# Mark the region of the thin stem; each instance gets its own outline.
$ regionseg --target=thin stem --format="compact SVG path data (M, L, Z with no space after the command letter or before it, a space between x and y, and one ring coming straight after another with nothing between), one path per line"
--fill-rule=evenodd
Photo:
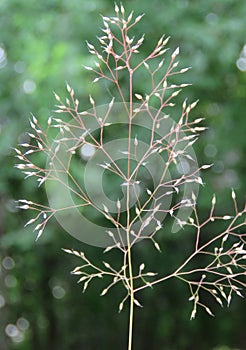
M132 264L131 249L130 236L130 232L127 233L128 255L128 264L129 272L130 292L130 301L129 320L128 340L128 350L131 350L132 348L132 343L133 329L134 309L134 290L133 277Z
M131 221L130 212L130 187L128 184L127 189L127 236L128 266L129 272L130 294L129 326L128 337L128 350L132 350L133 331L134 309L134 284L133 280L132 259L131 245L130 234ZM132 99L133 87L132 85L133 73L130 67L129 61L127 58L127 63L129 74L129 109L128 144L128 181L130 181L131 173L130 155L131 151L131 144L132 122ZM124 37L124 46L126 45Z

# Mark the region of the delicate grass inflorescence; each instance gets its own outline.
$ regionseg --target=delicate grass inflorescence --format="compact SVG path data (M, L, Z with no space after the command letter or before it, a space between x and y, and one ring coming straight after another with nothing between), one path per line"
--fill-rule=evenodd
M243 296L242 291L245 287L246 263L245 232L245 209L239 210L233 190L234 214L218 216L215 212L216 196L212 198L211 209L206 219L200 220L197 210L197 198L199 187L204 184L199 173L212 165L203 165L199 167L192 146L197 140L198 134L207 128L200 126L202 118L192 119L189 115L198 102L189 103L185 99L176 118L177 112L171 117L169 113L175 105L175 98L188 84L174 84L170 82L175 76L186 72L189 68L178 68L179 63L176 59L179 54L178 48L168 56L167 44L170 37L161 37L151 53L141 61L137 59L139 50L144 41L144 35L138 39L130 36L142 16L126 15L123 5L115 5L115 17L103 17L103 35L98 38L100 47L87 43L89 51L95 58L95 65L85 68L95 75L93 82L106 81L115 95L108 104L97 106L92 96L89 96L90 110L81 110L73 89L67 84L68 97L64 101L55 93L58 104L55 111L61 118L50 117L45 128L41 127L35 116L30 121L32 132L28 133L32 141L28 144L24 143L16 150L16 156L22 163L15 165L28 177L36 177L39 187L45 183L49 201L48 206L23 199L19 200L19 209L31 210L36 214L25 225L36 224L37 240L42 234L49 220L54 216L69 233L82 241L92 245L103 247L106 254L115 249L120 252L122 264L119 268L114 266L114 261L103 261L99 267L84 253L69 249L63 249L68 253L77 256L83 262L71 272L79 278L79 283L83 283L83 292L87 289L89 283L96 278L110 277L110 282L101 292L101 297L117 284L122 284L126 296L119 302L119 312L129 300L129 325L128 350L132 350L134 306L141 306L137 296L140 291L175 277L186 283L191 293L189 300L193 303L191 319L195 317L199 305L209 314L214 315L209 307L202 302L200 295L202 291L210 294L221 306L225 304L229 306L233 295ZM173 219L172 233L177 232L180 228L193 231L194 248L192 253L172 272L160 277L157 271L148 271L147 262L142 262L137 268L133 262L133 246L140 241L149 241L157 251L162 252L156 237L157 232L161 232L166 218ZM224 230L216 234L203 237L205 227L218 220L225 221ZM135 90L135 77L139 72L149 79L149 90L144 93ZM103 178L107 184L111 183L111 191L104 193ZM42 165L37 153L47 156L46 165ZM207 257L203 265L199 265L199 259L202 255ZM127 83L127 90L122 81L122 76ZM58 131L57 137L53 138L54 130Z

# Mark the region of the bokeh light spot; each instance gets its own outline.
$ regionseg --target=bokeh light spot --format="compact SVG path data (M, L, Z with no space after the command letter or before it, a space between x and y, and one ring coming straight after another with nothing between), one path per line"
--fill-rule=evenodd
M207 157L215 157L217 153L217 149L215 145L211 144L209 144L205 146L204 153Z
M2 263L3 267L7 270L10 270L14 268L15 264L15 263L14 259L8 256L7 256L3 258Z
M60 287L62 286L57 285L55 286L54 286L52 290L52 295L53 293L54 298L58 299L62 299L65 295L66 293L64 289L65 288Z
M26 94L30 94L34 92L36 88L36 83L32 80L27 79L27 80L24 81L23 86L23 90Z
M95 147L93 145L89 144L86 144L81 147L81 156L84 160L88 160L89 159L94 155L95 151Z
M20 317L17 321L17 327L22 331L26 331L29 327L30 326L29 322L26 318L22 317Z

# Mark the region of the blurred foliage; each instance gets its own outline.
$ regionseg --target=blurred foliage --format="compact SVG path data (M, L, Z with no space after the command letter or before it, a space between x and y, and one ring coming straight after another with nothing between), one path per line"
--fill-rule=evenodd
M121 292L115 289L109 297L99 298L98 288L91 286L85 295L81 295L81 288L68 273L79 262L71 256L67 256L61 251L62 247L82 249L99 259L102 253L99 248L85 247L62 231L54 220L37 244L31 230L23 227L28 214L16 210L15 199L24 198L45 202L45 194L38 191L35 183L29 180L25 182L21 173L14 168L15 161L13 149L18 143L27 141L28 120L31 112L44 122L52 113L54 101L52 90L64 95L65 81L69 81L84 107L88 107L88 94L92 93L98 103L104 103L110 100L110 86L91 84L92 76L80 66L93 64L94 60L88 53L84 40L95 43L101 24L100 14L109 15L113 14L113 2L109 0L72 1L60 0L26 1L0 0L0 154L1 160L0 183L0 259L1 263L0 302L0 350L57 350L126 348L127 312L116 314ZM186 73L185 80L194 84L184 92L191 100L200 99L200 103L196 109L196 115L207 117L206 124L210 129L202 135L196 150L199 163L214 163L214 167L203 175L207 186L200 192L201 214L209 207L212 193L217 192L220 198L219 209L224 212L231 210L230 189L235 187L239 200L243 203L246 184L244 180L245 173L246 125L245 119L246 101L246 73L236 65L245 44L246 1L230 0L201 0L197 1L181 0L134 0L122 1L127 11L134 10L136 14L146 13L144 18L139 24L136 36L145 31L146 39L141 55L145 55L164 32L172 36L171 49L180 46L182 66L193 66L192 70ZM134 345L136 349L174 349L246 349L245 328L245 301L233 300L231 309L221 309L215 305L216 319L200 313L195 321L189 322L188 291L176 280L142 294L144 308L136 312ZM174 236L164 235L164 254L159 256L149 252L143 247L140 253L152 264L158 264L164 268L182 257L189 243L182 233ZM139 77L139 92L148 89L147 82Z

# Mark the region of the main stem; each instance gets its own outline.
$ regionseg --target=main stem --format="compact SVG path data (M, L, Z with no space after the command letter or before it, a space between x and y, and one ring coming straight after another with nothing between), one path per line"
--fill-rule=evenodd
M132 259L131 243L130 234L130 229L131 225L130 224L131 220L130 215L130 209L129 205L130 201L130 183L129 183L127 187L127 242L128 268L129 274L130 294L129 317L128 345L128 350L132 350L133 332L134 307L134 284L133 280ZM132 94L133 90L132 83L132 75L133 73L129 65L128 70L129 68L129 117L128 140L128 175L127 173L128 181L130 182L131 172L130 156L131 152L131 144L132 122Z
M128 350L132 350L133 330L134 310L134 290L133 277L132 266L131 249L130 240L129 238L128 247L128 262L129 274L130 292L130 296L129 315L129 321L128 340ZM128 236L130 239L130 232L128 232Z

